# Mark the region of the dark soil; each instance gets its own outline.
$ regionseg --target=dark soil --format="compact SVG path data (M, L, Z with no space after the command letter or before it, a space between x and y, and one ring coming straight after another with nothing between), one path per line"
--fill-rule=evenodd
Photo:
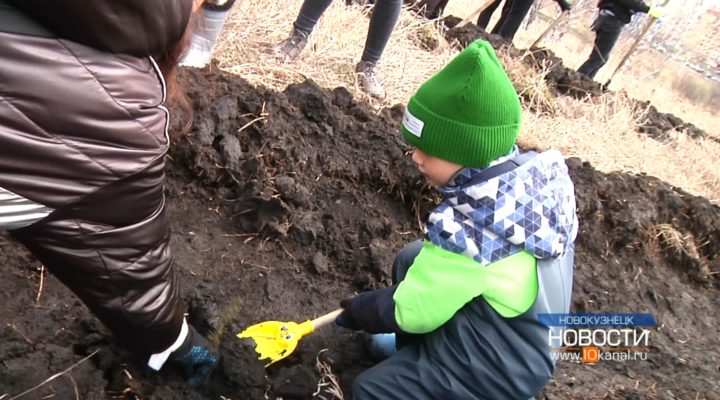
M443 20L446 27L445 35L448 40L457 43L462 47L479 38L489 41L496 49L502 47L508 49L514 57L521 58L531 66L539 70L548 70L545 79L558 94L581 98L599 96L607 91L606 87L585 75L564 66L561 58L557 57L550 49L535 47L528 50L521 50L513 47L511 42L497 35L491 34L474 24L469 23L461 27L457 26L461 19L450 15ZM635 101L635 108L645 111L645 117L638 129L639 133L644 133L655 139L664 141L669 138L672 131L682 132L694 139L708 139L720 143L720 139L709 135L703 130L690 123L686 122L672 114L661 112L649 102Z
M433 205L434 196L405 154L409 149L398 133L401 106L379 112L355 100L346 89L325 90L310 81L290 86L282 93L254 87L235 75L189 70L182 73L197 111L193 132L177 142L168 158L167 192L176 262L191 322L220 346L222 359L208 387L200 390L186 387L178 371L150 372L141 361L121 349L79 301L53 277L46 277L39 298L40 264L7 237L0 237L0 262L6 267L0 285L0 319L0 399L7 399L66 369L97 349L97 354L67 373L22 398L95 399L287 399L333 398L315 364L318 359L332 367L348 400L353 377L374 364L363 346L363 336L329 327L303 339L293 355L265 370L255 359L254 351L233 335L249 325L264 320L304 321L335 309L340 301L354 292L388 285L391 260L404 243L421 237L419 225ZM568 161L576 187L581 226L578 240L573 310L592 312L654 312L659 324L651 338L652 348L647 361L619 362L607 361L595 366L561 362L554 378L537 398L554 399L619 398L720 399L719 322L720 208L651 177L626 174L604 174L575 158ZM675 235L681 245L670 246Z

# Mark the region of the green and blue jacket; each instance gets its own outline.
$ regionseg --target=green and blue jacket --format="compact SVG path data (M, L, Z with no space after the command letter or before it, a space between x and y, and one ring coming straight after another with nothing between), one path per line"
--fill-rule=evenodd
M566 254L577 233L578 225L575 209L574 189L563 157L559 152L552 150L540 154L510 171L486 180L473 179L483 171L467 167L454 177L449 185L439 188L445 200L430 214L425 230L424 245L403 281L388 288L359 294L351 301L350 311L354 320L365 330L372 333L393 332L421 334L433 331L447 322L466 304L481 296L503 318L517 317L529 310L537 298L538 290L537 261L556 259Z

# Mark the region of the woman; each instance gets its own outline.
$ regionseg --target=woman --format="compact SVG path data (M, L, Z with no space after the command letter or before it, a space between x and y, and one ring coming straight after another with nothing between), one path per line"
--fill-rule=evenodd
M169 243L169 226L165 215L164 182L164 156L168 148L168 110L162 105L169 90L160 65L169 79L181 49L181 42L193 8L193 0L164 0L86 1L0 0L0 79L3 83L0 98L0 227L7 229L90 308L120 342L136 353L149 356L148 365L157 370L169 359L184 368L191 385L204 381L218 361L218 355L184 319Z
M360 62L356 65L355 70L362 90L371 96L377 98L385 98L385 91L376 74L375 69L380 59L398 18L402 4L402 0L378 0L374 3L364 50ZM307 43L308 38L319 19L332 2L332 0L304 0L292 30L290 36L274 47L275 54L282 56L287 61L292 61L296 59Z

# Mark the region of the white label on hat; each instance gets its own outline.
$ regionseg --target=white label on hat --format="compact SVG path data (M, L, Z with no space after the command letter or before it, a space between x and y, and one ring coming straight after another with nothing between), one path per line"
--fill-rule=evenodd
M406 129L417 137L421 137L423 126L424 128L424 122L419 119L410 113L407 107L404 113L402 124Z

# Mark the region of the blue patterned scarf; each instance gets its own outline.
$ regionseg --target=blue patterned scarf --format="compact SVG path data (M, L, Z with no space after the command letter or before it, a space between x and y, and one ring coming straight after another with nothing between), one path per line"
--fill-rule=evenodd
M473 183L473 178L483 170L472 168L464 168L454 177L449 185L438 188L444 199L430 215L425 229L426 237L433 243L449 251L465 255L484 265L488 265L525 249L539 259L557 258L565 254L567 248L575 239L578 228L573 184L563 157L558 151L551 150L540 154L511 171L485 181Z

